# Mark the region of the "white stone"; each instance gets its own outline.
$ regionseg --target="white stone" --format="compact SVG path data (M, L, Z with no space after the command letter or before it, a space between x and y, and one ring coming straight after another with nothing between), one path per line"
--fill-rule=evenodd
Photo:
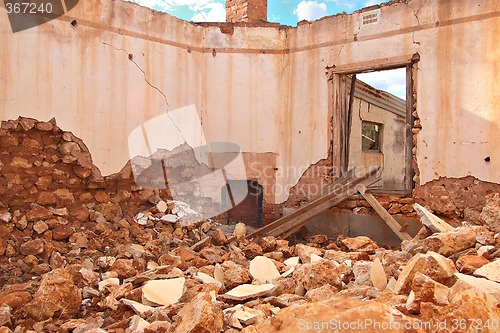
M310 258L310 263L313 263L319 261L323 259L321 256L314 254L312 254Z
M174 223L178 221L179 217L179 216L172 214L166 214L160 218L160 220L165 222Z
M223 284L224 279L224 275L221 267L220 264L216 264L215 267L214 272L214 276L215 280L216 280L222 284Z
M500 283L495 282L484 278L480 278L460 273L455 273L455 275L458 279L457 284L460 282L464 283L468 285L472 288L476 288L480 290L485 293L500 294Z
M205 284L215 284L220 286L222 284L214 278L207 274L202 272L198 272L195 276L195 278Z
M299 264L300 259L297 255L297 257L293 257L286 259L283 263L288 266L295 266Z
M486 253L494 249L495 249L495 247L491 245L484 245L486 246L481 246L477 251L477 255L482 256Z
M267 284L255 285L247 284L243 284L236 287L224 294L225 298L234 300L241 301L248 299L266 295L275 289L275 284Z
M140 317L141 316L135 315L130 319L129 326L129 330L134 333L140 333L144 332L144 329L149 326L149 323L145 320Z
M491 281L500 282L500 260L496 260L479 268L474 271L474 275L486 278Z
M146 312L154 310L154 307L149 306L132 300L125 299L121 299L121 302L125 305L129 306L136 314L141 315Z
M377 289L381 291L385 289L387 285L387 277L384 270L383 266L379 258L376 258L371 265L370 270L370 278L373 284Z
M239 322L245 325L250 325L254 323L256 319L257 315L254 314L244 310L245 309L242 309L237 311L232 315L237 318Z
M162 213L164 213L166 212L168 208L168 204L164 201L163 200L159 201L156 205L157 210Z
M280 277L280 274L278 270L272 260L266 257L262 256L256 256L250 263L249 271L252 276L258 283L262 283L271 282L276 279Z
M233 232L233 235L237 237L237 238L241 238L246 236L246 231L247 233L246 226L244 223L237 223Z
M154 280L146 282L142 288L143 295L143 303L147 303L144 300L154 304L168 306L177 303L182 296L184 292L184 288L185 278L179 278L159 280Z

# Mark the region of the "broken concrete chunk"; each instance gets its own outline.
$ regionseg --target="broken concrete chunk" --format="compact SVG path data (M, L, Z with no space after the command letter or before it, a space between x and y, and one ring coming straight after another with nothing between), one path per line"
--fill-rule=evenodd
M431 251L438 253L444 256L449 256L463 250L474 247L476 243L476 234L484 230L484 228L476 226L474 227L460 227L446 232L436 233L423 240L423 248L424 252Z
M324 254L324 258L327 259L333 260L339 263L342 263L348 260L370 260L369 254L365 252L346 252L335 250L326 250Z
M299 264L300 258L298 257L293 257L289 258L282 262L284 263L284 264L291 267L296 266Z
M387 277L382 264L379 258L376 258L372 264L371 263L370 272L370 279L372 283L377 289L381 291L385 289L387 285Z
M426 275L436 281L445 285L451 285L455 280L456 269L452 261L435 252L429 252L425 254L416 254L405 266L399 276L395 288L396 292L405 294L409 294L411 287L412 280L418 272Z
M142 288L143 297L143 301L151 303L147 305L163 305L168 306L177 303L182 296L184 292L185 288L185 278L173 278L175 279L154 280L146 282Z
M415 313L420 313L420 302L429 302L438 305L443 306L449 303L448 299L450 292L450 288L441 284L437 282L425 275L417 272L412 282L412 288L409 299L412 298L412 302L407 302L407 308L410 312Z
M129 327L128 327L130 331L136 333L140 333L144 332L144 329L150 324L145 320L140 317L141 316L135 315L133 316L132 316L129 323Z
M499 283L483 278L476 277L460 273L456 273L457 282L453 285L451 294L455 294L458 291L472 288L476 288L480 290L485 293L490 293L495 295L500 298L500 283Z
M33 230L39 234L42 234L49 229L49 226L43 221L39 221L35 223L33 227Z
M121 299L121 302L125 305L129 306L137 315L142 315L147 312L155 309L154 307L148 306L138 302L132 300L126 299Z
M318 248L313 247L302 244L297 244L295 247L295 253L300 259L302 263L310 263L310 259L312 254L316 254L316 255L320 256L323 254L323 250Z
M202 282L206 284L215 284L220 286L222 283L216 279L207 274L202 272L198 272L195 277L197 279Z
M500 260L498 259L481 267L475 270L474 275L481 277L483 277L489 280L497 282L500 282Z
M312 254L310 258L310 262L313 263L319 261L323 259L321 256L314 254Z
M342 282L339 270L333 262L327 259L323 259L317 262L306 264L296 267L293 276L294 280L299 284L300 284L307 290L318 288L326 284L330 284L338 290L342 290Z
M334 301L308 303L283 309L280 310L276 316L272 317L265 321L256 325L256 332L260 333L297 332L315 331L320 332L340 332L344 331L361 332L364 330L358 326L353 329L342 329L342 323L351 323L366 322L365 319L371 320L370 328L363 326L370 332L380 332L373 325L374 322L385 323L393 333L400 333L407 332L403 327L416 327L412 332L417 333L421 333L425 331L419 328L418 321L405 315L388 305L373 301L338 299ZM329 326L318 326L326 322ZM313 325L318 325L316 331ZM306 329L309 324L311 329ZM338 329L330 329L335 327L335 324Z
M224 298L239 301L243 301L249 299L267 295L271 293L275 287L275 284L267 284L255 285L247 284L243 284L236 287L224 294Z
M204 293L200 293L180 310L176 317L171 330L172 332L195 333L203 332L204 333L219 333L222 331L223 323L223 313L220 307L212 303L210 294Z
M223 274L222 267L218 264L216 264L214 270L214 276L215 280L216 280L222 284L223 284L224 280L224 276Z
M177 215L171 214L166 214L160 218L160 220L165 222L174 223L178 221L179 217Z
M223 274L223 284L228 290L242 284L249 282L251 279L248 270L242 266L235 263L231 261L226 261L221 265L221 269Z
M500 231L500 225L499 221L500 211L500 193L491 193L486 196L486 204L483 208L479 218L481 222L494 232L499 233Z
M165 201L161 200L156 204L156 206L157 210L162 213L164 213L166 212L168 208L168 204Z
M456 264L457 270L461 273L468 274L472 274L479 268L491 262L484 257L479 255L463 255L465 256L461 256L456 262Z
M233 236L240 238L245 237L247 232L245 224L240 222L235 225L235 228L233 232Z
M243 309L239 309L241 310L237 310L233 315L233 317L237 319L240 323L247 326L255 323L257 316L256 314L250 312Z
M368 237L364 236L359 236L354 238L349 238L343 239L341 242L350 250L348 251L357 252L365 252L371 254L375 253L375 250L378 249L378 245L372 240Z
M322 286L314 289L308 290L304 296L305 300L309 301L310 302L317 302L326 301L332 298L337 294L338 294L338 289L334 287L329 284L326 284Z
M69 271L60 268L45 274L42 279L40 286L34 296L33 300L25 306L23 308L27 316L36 320L41 321L49 319L56 315L60 318L69 318L77 313L80 308L82 300L81 290L74 284L73 277Z
M212 244L219 246L225 245L227 241L227 237L221 229L216 229L213 233L211 238Z
M262 283L271 282L275 279L279 278L280 274L278 270L272 260L266 257L262 256L256 256L250 263L250 267L249 269L252 276L258 283Z
M452 332L473 332L498 333L498 324L500 321L500 312L498 308L498 300L490 295L482 293L479 289L469 289L458 293L452 299L449 305L445 306L437 306L431 303L421 303L421 313L420 318L421 322L430 322L436 329L441 324L443 328L438 330L431 330L434 332L443 333ZM481 323L479 327L468 326L473 324L465 324L470 322ZM455 323L463 325L455 328L451 328L449 323ZM445 328L442 323L447 323Z
M432 231L436 233L448 231L454 229L453 227L440 218L436 216L429 211L425 208L417 203L413 204L414 209L420 217L422 224L424 225Z
M121 283L120 282L119 278L108 278L103 280L98 283L98 287L99 291L103 291L106 287L107 286L117 286Z

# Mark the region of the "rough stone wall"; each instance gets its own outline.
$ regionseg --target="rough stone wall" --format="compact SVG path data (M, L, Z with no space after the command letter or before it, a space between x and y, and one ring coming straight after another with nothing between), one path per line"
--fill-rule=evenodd
M0 130L0 180L2 184L0 191L1 198L0 207L8 207L21 212L32 209L32 205L42 205L56 209L62 207L68 208L68 217L83 221L88 214L88 210L82 207L87 204L102 205L101 208L121 211L120 217L127 217L154 196L158 196L166 200L171 199L170 191L166 190L153 191L135 185L129 164L118 174L102 177L98 169L93 165L91 155L84 143L70 132L62 131L53 119L47 122L21 117L16 120L2 122Z

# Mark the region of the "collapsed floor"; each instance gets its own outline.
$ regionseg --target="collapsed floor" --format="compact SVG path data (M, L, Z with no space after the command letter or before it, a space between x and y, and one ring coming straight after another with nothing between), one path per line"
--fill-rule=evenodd
M232 234L225 234L212 220L186 225L180 215L189 220L189 211L180 203L171 201L170 192L141 189L132 182L129 169L112 178L102 178L93 167L89 153L83 143L68 132L61 131L54 122L41 122L20 117L17 121L4 122L0 131L0 182L0 332L309 332L347 331L432 332L497 332L500 324L500 236L496 234L500 219L500 195L490 195L482 214L487 226L466 225L438 233L424 226L414 240L403 242L401 250L385 249L366 237L331 239L324 235L311 235L304 243L290 244L287 240L265 237L251 241L244 238L245 227L238 224ZM168 222L174 213L180 217L178 222Z

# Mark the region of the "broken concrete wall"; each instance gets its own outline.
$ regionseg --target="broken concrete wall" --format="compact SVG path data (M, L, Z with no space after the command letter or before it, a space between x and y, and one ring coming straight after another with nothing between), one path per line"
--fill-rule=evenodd
M103 174L118 172L129 159L127 136L143 123L169 111L194 105L207 141L229 141L237 144L274 175L257 175L260 185L276 178L275 189L263 193L274 193L265 202L278 203L288 200L288 190L296 184L308 167L329 156L331 145L332 87L325 74L326 67L347 71L408 61L417 52L421 55L415 73L417 108L422 128L417 137L418 186L441 177L461 178L470 175L482 181L500 183L499 151L494 149L499 139L499 115L495 110L498 101L497 59L500 52L494 42L498 33L500 4L492 0L475 3L464 1L413 0L370 8L380 10L380 23L360 28L359 20L363 12L326 18L292 28L269 24L212 24L196 25L129 3L114 1L82 1L68 14L36 28L13 34L5 19L0 24L0 57L4 60L0 75L3 84L0 90L0 119L15 119L19 114L45 120L55 116L61 127L73 132L87 144L95 162ZM177 121L164 131L176 136ZM275 156L274 165L269 165L269 153ZM337 147L333 141L333 157L336 162ZM5 7L0 5L0 13L5 16Z

